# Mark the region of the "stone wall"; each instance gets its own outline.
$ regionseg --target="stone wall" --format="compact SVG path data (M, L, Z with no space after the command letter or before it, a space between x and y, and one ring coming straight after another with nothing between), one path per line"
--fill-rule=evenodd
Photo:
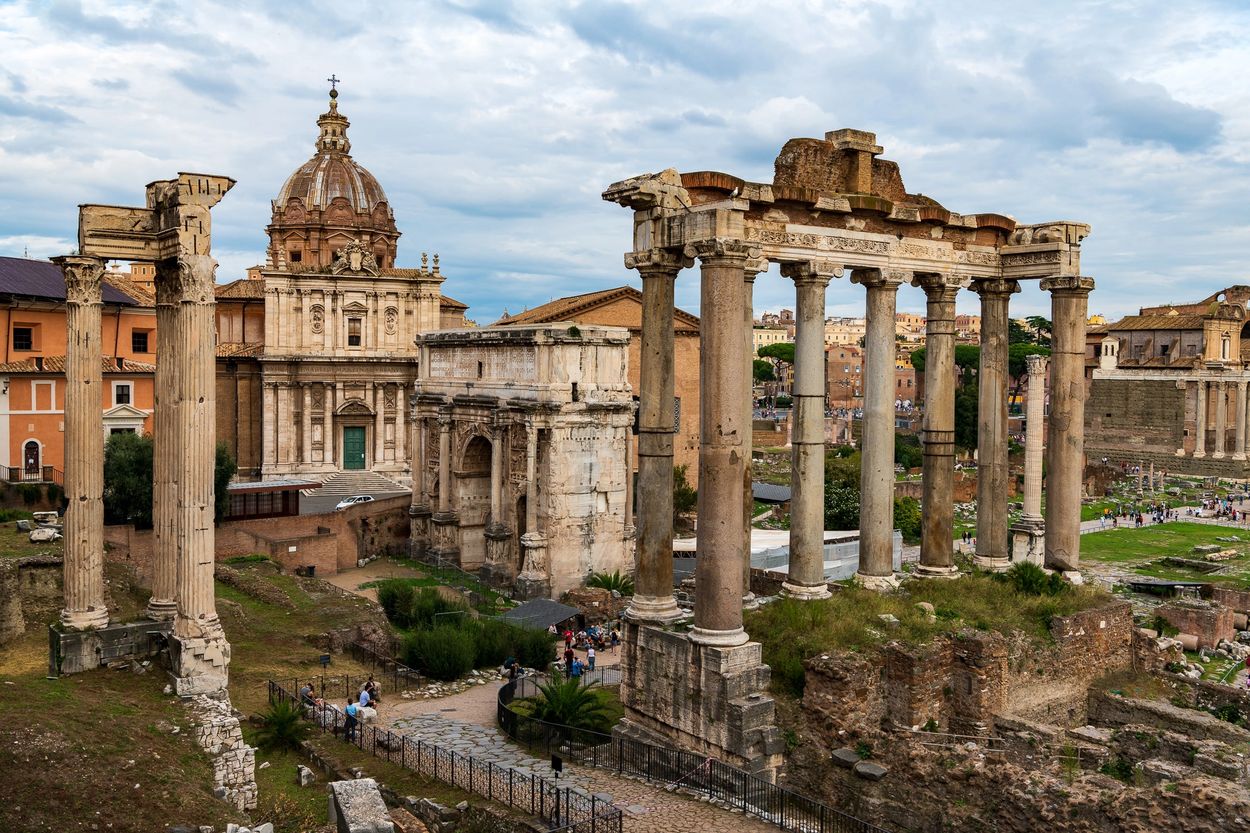
M23 614L22 599L19 586L19 572L16 560L10 559L0 559L0 647L20 637L25 631L25 624Z
M245 744L238 719L225 692L216 696L202 695L183 699L195 728L197 743L209 754L213 768L213 789L215 797L225 801L240 811L254 810L257 803L257 787L255 779L255 749Z
M55 617L63 602L62 585L63 563L59 556L29 556L16 559L0 559L0 646L21 636L26 630L27 622L43 624Z
M1204 593L1204 597L1209 595L1210 600L1235 612L1250 613L1250 590L1240 590L1211 584Z
M1182 633L1196 636L1198 648L1216 648L1221 640L1235 640L1234 610L1217 603L1194 601L1178 601L1159 606L1156 612Z
M1176 449L1183 447L1185 441L1183 430L1186 404L1183 390L1178 389L1174 380L1154 379L1106 379L1094 378L1090 385L1085 411L1086 434L1085 439L1087 455L1091 460L1106 456L1114 460L1138 460L1143 452L1164 455L1176 463L1182 462L1175 454ZM1170 470L1180 471L1174 464Z

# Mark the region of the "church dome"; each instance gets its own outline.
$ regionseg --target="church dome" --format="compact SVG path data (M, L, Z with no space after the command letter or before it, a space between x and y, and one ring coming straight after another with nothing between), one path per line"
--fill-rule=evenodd
M331 90L329 110L318 118L319 133L315 155L288 177L272 204L272 220L269 228L271 256L275 265L298 271L328 267L334 261L335 251L357 240L373 253L380 269L394 266L398 233L385 192L376 178L351 157L347 130L350 123L337 109L337 90Z

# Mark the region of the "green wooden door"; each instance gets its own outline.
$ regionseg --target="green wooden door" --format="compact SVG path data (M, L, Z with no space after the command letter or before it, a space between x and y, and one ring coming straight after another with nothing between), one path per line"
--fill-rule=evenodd
M348 470L365 470L365 428L361 426L354 427L346 425L343 429L343 469Z

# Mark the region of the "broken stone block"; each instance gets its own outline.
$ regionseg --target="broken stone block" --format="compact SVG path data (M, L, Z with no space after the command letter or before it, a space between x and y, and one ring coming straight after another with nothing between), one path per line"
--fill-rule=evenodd
M846 768L852 768L862 760L854 749L842 747L833 751L831 755L831 759L834 764Z
M29 541L33 543L43 543L52 542L62 537L56 528L50 527L36 527L29 532Z
M880 614L877 617L881 623L887 627L893 628L898 626L900 624L900 620L892 614L886 613Z
M867 780L876 781L882 780L888 773L887 769L879 764L869 761L862 760L854 765L853 770L856 775Z
M310 768L304 765L297 765L296 770L296 781L299 786L304 787L312 785L316 780L316 776Z

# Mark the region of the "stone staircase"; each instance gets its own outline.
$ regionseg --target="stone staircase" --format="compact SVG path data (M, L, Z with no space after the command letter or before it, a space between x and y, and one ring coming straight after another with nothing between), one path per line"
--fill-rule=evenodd
M330 496L342 497L367 494L400 493L408 490L382 475L367 469L357 471L340 471L327 478L319 489L303 490L303 495Z

